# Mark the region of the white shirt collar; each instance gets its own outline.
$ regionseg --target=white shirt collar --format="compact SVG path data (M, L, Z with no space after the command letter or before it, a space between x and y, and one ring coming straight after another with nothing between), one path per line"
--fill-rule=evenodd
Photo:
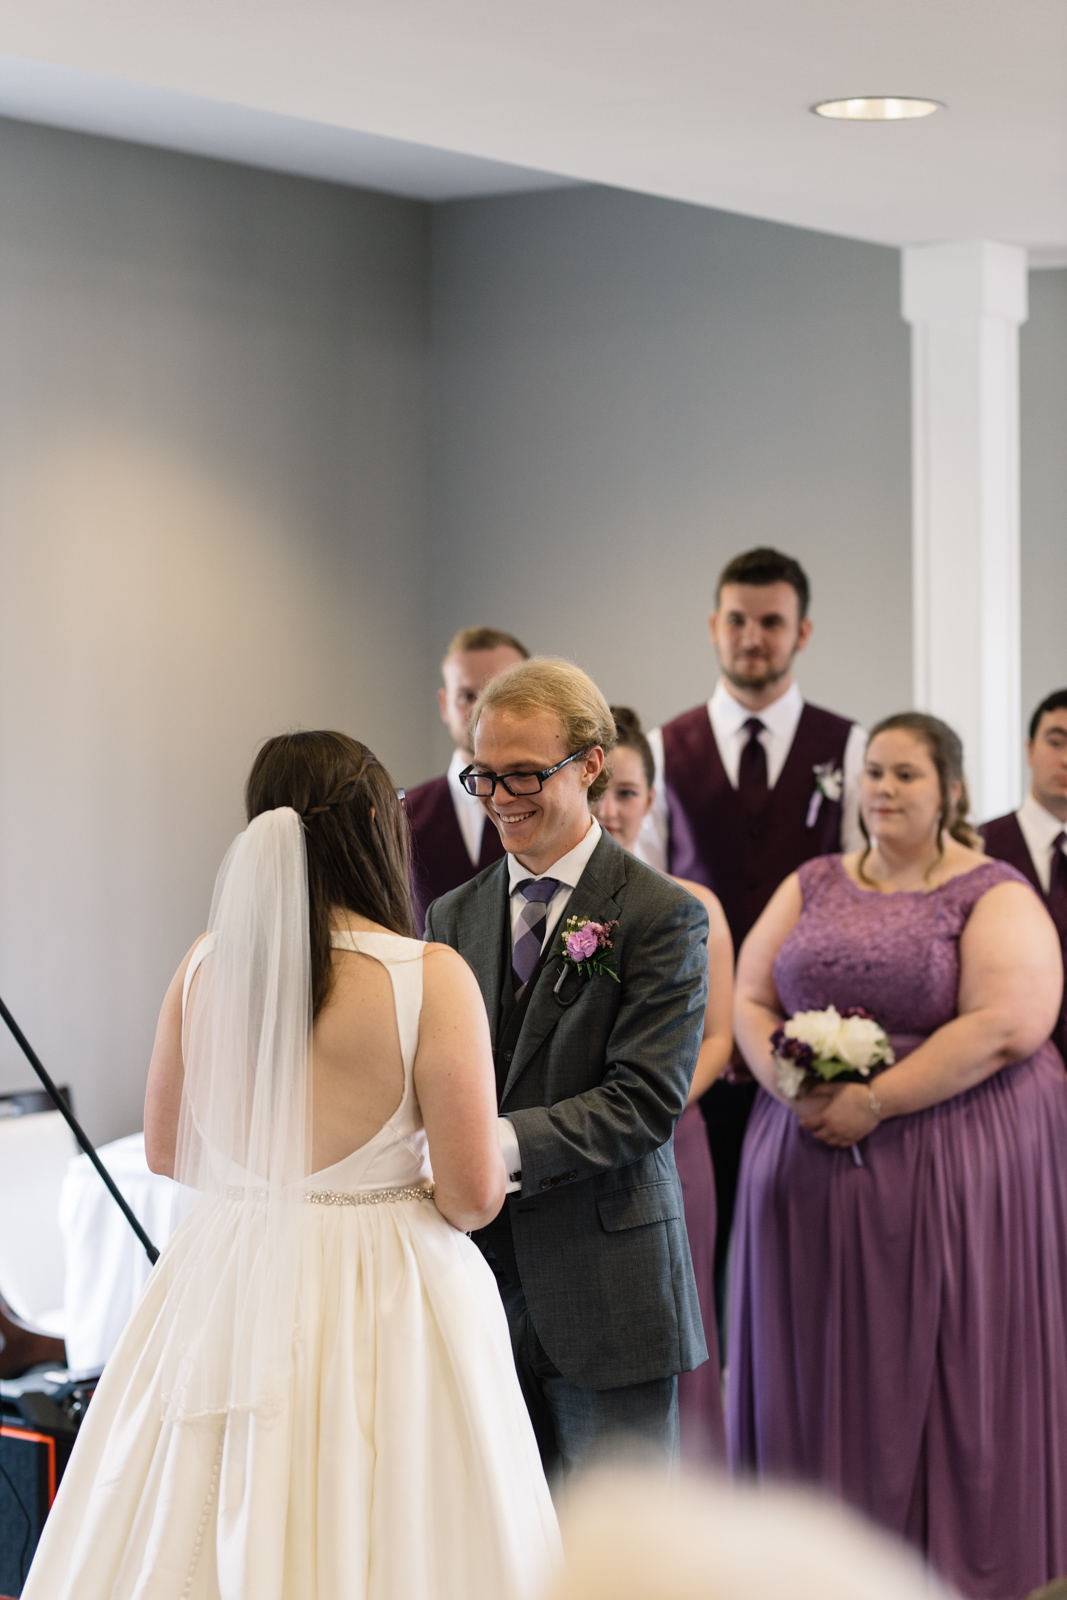
M1023 802L1017 814L1020 824L1025 828L1028 840L1033 840L1046 850L1050 850L1053 843L1059 833L1067 828L1067 823L1062 821L1038 802L1030 791Z
M460 774L470 762L468 755L457 748L454 751L446 773L451 792L456 799L464 802L471 801L480 809L482 803L464 788L459 780Z
M533 874L519 862L515 855L508 853L509 893L514 893L518 885L532 878L537 879L548 877L555 879L570 889L576 887L601 837L602 830L597 820L592 817L590 827L580 843L540 874Z
M447 781L457 821L469 857L473 866L477 867L480 858L483 830L488 821L481 800L469 793L459 781L459 773L470 763L466 753L455 748L447 773Z
M791 744L805 703L795 679L786 691L769 705L755 713L743 705L732 694L725 679L721 677L708 704L713 723L729 734L740 734L749 717L756 716L776 739Z

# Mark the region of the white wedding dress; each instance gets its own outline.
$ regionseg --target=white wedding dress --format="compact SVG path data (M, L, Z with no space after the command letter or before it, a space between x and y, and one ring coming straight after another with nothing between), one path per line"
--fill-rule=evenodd
M24 1600L535 1600L545 1587L559 1553L556 1520L513 1364L506 1320L493 1277L473 1242L445 1221L425 1193L432 1173L412 1076L422 997L422 944L392 934L333 934L333 943L379 959L392 978L405 1078L403 1101L371 1141L304 1182L293 1361L287 1402L266 1417L250 1409L169 1421L162 1376L178 1319L171 1287L183 1264L219 1274L219 1302L226 1304L226 1194L202 1199L163 1252L92 1401L26 1584Z

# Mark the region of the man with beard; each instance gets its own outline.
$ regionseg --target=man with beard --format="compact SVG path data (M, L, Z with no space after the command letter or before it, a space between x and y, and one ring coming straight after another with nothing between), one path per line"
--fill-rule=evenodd
M865 730L846 718L805 703L793 675L793 660L810 640L809 583L798 561L771 548L757 548L735 557L722 572L709 628L722 675L710 700L648 734L656 765L655 800L636 853L661 870L706 884L724 905L736 951L782 880L811 857L860 847L858 789L866 742ZM714 1161L719 1215L716 1248L717 1294L721 1318L725 1269L742 1141L757 1086L727 1079L716 1082L702 1099Z

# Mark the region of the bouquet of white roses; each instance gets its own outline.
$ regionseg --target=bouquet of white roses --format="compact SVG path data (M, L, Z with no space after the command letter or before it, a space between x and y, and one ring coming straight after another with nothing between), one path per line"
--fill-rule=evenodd
M821 1083L838 1082L863 1082L869 1080L875 1068L893 1065L895 1056L885 1031L869 1013L858 1007L849 1008L842 1014L832 1006L820 1011L798 1012L772 1033L771 1042L779 1089L784 1097L791 1100L799 1098Z

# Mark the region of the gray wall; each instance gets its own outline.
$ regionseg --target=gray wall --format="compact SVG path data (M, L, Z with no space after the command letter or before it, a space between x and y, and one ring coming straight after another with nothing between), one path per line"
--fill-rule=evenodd
M655 722L705 696L715 676L704 625L718 568L736 550L765 539L798 553L814 579L816 635L800 671L808 696L867 721L910 700L908 331L899 316L898 255L888 250L606 189L580 189L429 207L0 120L0 989L101 1140L137 1128L154 1020L166 981L205 919L216 864L240 822L240 787L259 740L285 726L339 725L368 739L404 783L438 772L449 750L433 701L439 649L457 625L489 620L584 663L607 691ZM1023 348L1024 681L1027 704L1067 675L1058 597L1067 589L1067 272L1035 274ZM29 1070L0 1033L0 1089L26 1085Z
M206 919L215 869L241 820L240 792L252 754L262 737L290 726L338 725L367 739L403 782L421 775L430 721L426 493L426 208L415 203L0 121L0 990L57 1078L71 1083L90 1133L101 1140L139 1127L146 1066L159 1003L170 975ZM30 1073L5 1035L0 1036L0 1087L25 1086Z
M1020 354L1022 521L1022 664L1023 714L1027 722L1033 709L1051 690L1067 687L1067 369L1067 269L1030 273L1030 317L1022 329Z
M800 557L814 582L816 632L799 674L807 696L865 721L910 703L909 336L899 312L899 257L895 251L604 188L446 204L435 209L433 227L434 463L434 621L438 642L464 622L489 622L516 631L531 648L577 658L612 698L633 703L650 725L706 697L716 676L705 629L717 572L730 555L757 542L772 542Z

